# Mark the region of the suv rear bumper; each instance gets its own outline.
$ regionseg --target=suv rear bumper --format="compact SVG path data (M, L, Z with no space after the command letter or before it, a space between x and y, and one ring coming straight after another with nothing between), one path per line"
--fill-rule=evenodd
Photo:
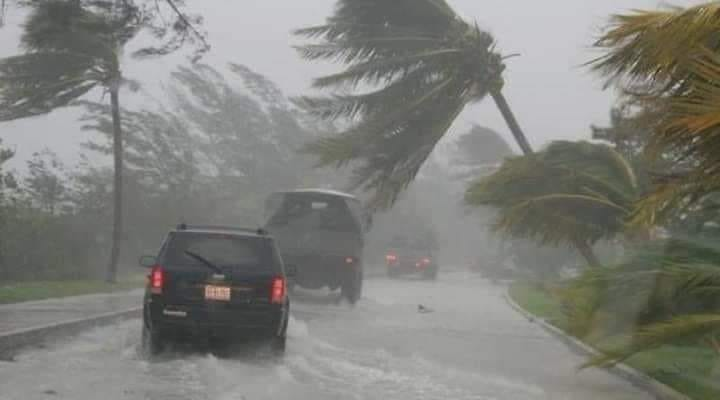
M347 279L353 277L358 268L361 268L361 262L358 257L340 256L336 255L298 256L286 255L284 258L286 264L295 266L296 274L293 278L294 282L303 287L311 288L319 288L323 286L337 287L342 285ZM353 261L347 262L349 257Z
M145 315L151 325L165 336L216 337L229 339L274 337L280 335L284 332L288 310L288 306L266 305L251 306L239 308L230 308L223 305L180 305L166 304L161 301L153 301L146 304Z

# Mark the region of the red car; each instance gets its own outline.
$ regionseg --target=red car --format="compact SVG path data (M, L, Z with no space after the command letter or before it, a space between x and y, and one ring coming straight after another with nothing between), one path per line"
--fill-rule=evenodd
M436 279L438 274L438 264L432 248L421 241L413 241L403 238L395 238L390 244L389 249L385 257L388 277L396 277L402 275L419 274L425 279Z

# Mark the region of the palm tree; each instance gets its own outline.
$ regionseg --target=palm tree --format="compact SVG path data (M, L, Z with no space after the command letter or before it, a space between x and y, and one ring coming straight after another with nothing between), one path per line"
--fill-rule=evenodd
M507 159L497 172L478 181L470 186L466 194L466 203L475 206L491 206L500 210L495 229L513 237L534 239L541 244L559 245L565 243L573 245L592 267L600 264L592 249L592 245L600 239L611 238L624 230L625 221L631 215L632 206L638 195L636 179L632 168L616 151L607 146L582 142L556 141L540 152Z
M641 202L636 221L651 224L679 208L688 207L708 194L720 189L720 89L720 77L720 2L710 2L690 8L674 8L658 11L638 11L631 14L614 16L608 29L595 45L605 53L591 64L596 71L608 79L608 84L619 86L631 100L644 105L649 109L662 110L650 136L651 151L655 154L676 154L675 162L686 167L683 171L677 171L663 178L653 193Z
M335 90L334 95L323 97L302 97L297 102L317 116L330 120L346 120L350 125L339 134L310 143L306 149L319 157L319 164L342 166L355 161L353 186L374 191L374 206L387 207L394 203L398 195L413 179L437 143L445 134L466 105L492 96L523 153L531 153L531 148L502 93L505 57L497 51L494 38L488 33L461 19L444 0L338 0L336 10L324 25L300 29L296 33L307 38L321 39L321 43L309 44L299 47L300 54L308 60L329 60L346 64L344 71L314 80L314 88ZM345 89L356 90L351 95Z
M115 282L122 230L122 159L123 149L120 117L119 90L123 79L120 69L120 54L124 45L133 37L140 27L138 9L134 7L116 7L106 2L95 2L93 7L84 6L80 1L53 0L36 3L25 25L21 41L25 54L11 57L0 60L0 122L48 113L57 108L66 106L98 86L109 92L112 111L114 151L114 207L112 248L106 279L110 282Z

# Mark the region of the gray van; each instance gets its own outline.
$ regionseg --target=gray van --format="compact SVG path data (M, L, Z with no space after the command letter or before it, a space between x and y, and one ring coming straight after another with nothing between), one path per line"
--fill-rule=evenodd
M315 289L327 287L333 290L340 288L343 297L353 304L361 297L363 274L363 266L362 262L364 222L362 207L360 200L349 194L337 191L321 189L301 189L292 191L273 193L266 201L266 228L277 240L282 257L286 265L293 267L295 275L291 282L305 288Z

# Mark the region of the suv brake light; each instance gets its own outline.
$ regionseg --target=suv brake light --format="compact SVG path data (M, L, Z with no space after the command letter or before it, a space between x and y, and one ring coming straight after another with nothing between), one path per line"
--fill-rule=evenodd
M272 280L271 289L271 293L270 300L271 304L282 304L285 302L286 292L286 283L284 277L276 277Z
M151 293L156 294L162 294L165 279L164 275L164 271L160 265L157 265L152 268L149 278L150 280L150 285Z
M394 254L390 254L386 255L386 261L392 263L396 262L398 259L398 257Z

